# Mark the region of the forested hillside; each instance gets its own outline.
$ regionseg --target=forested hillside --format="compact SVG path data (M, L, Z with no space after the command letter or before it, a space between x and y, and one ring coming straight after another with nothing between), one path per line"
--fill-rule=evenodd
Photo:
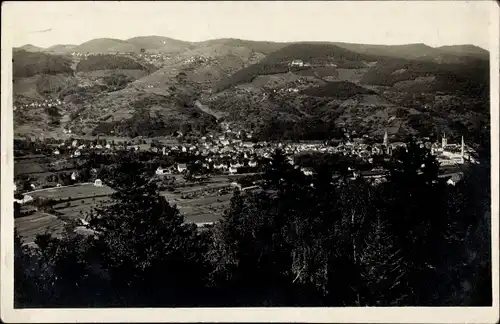
M53 75L63 73L72 73L71 64L71 60L63 56L57 55L52 55L36 52L30 52L22 50L13 51L13 78L30 77L39 74L49 74Z

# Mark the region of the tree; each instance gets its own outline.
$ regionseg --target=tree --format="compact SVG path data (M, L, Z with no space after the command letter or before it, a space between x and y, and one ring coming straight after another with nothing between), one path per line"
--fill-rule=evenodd
M110 274L112 287L128 304L165 306L172 305L181 305L192 300L192 296L200 292L196 290L203 286L200 282L204 277L201 271L204 267L202 255L203 247L197 236L195 227L184 224L183 217L175 207L171 207L164 198L160 196L154 183L145 181L139 168L131 168L129 161L117 168L128 171L128 177L121 180L117 187L118 191L113 196L114 201L109 207L99 208L93 214L90 221L91 227L101 234L96 244L103 268ZM189 292L185 299L179 296Z
M405 261L412 270L406 277L408 286L414 293L414 299L410 301L412 305L420 305L432 303L434 293L433 289L438 280L436 268L443 259L446 244L445 235L449 225L446 208L446 183L438 177L438 163L428 150L410 141L406 149L396 150L390 165L390 175L387 183L383 185L381 194L385 201L381 208L382 221L387 222L396 241L396 246L401 247L401 254Z
M411 269L408 269L400 250L393 239L387 225L379 219L372 224L370 234L366 237L363 248L360 251L361 279L361 284L359 306L396 306L408 304L412 297L411 288L406 285L407 281L405 277Z
M23 249L21 238L16 228L14 230L14 307L29 307L40 306L46 296L40 287L37 281L42 278L42 274L38 270L36 266L36 260L30 256L29 252Z

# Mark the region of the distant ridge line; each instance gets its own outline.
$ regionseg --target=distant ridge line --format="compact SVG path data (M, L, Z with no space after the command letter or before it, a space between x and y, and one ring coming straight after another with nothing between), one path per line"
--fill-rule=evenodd
M435 46L431 46L424 43L387 44L375 44L355 43L351 43L343 41L286 41L256 40L232 38L225 38L209 39L201 41L186 41L165 36L153 35L149 35L145 36L137 36L125 39L116 38L110 37L94 38L77 45L56 44L46 47L42 47L31 44L27 44L13 48L13 49L36 48L43 50L48 50L51 48L61 46L73 46L77 47L90 42L97 41L113 41L121 43L128 43L132 40L152 38L160 38L168 41L185 43L187 45L201 45L220 42L228 42L235 41L255 43L267 43L279 45L302 44L314 44L345 45L376 47L382 48L383 47L394 47L417 46L424 46L433 49L439 49L455 47L467 47L473 49L478 49L486 52L490 52L488 50L476 45L470 44L459 44Z

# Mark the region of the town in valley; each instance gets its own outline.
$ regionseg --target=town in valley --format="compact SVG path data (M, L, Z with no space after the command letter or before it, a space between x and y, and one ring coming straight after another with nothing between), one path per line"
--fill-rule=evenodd
M13 179L15 279L14 303L17 308L56 307L218 307L492 306L491 240L489 51L479 42L446 40L388 41L386 45L358 41L344 42L329 34L329 41L281 41L274 36L265 41L225 37L187 40L175 37L138 35L137 30L151 30L149 22L136 18L127 21L136 31L126 37L103 33L99 38L74 39L39 36L20 38L12 51ZM325 26L310 31L312 40L324 30L335 30ZM177 17L165 9L166 18L157 22L159 26ZM320 19L313 24L327 24Z

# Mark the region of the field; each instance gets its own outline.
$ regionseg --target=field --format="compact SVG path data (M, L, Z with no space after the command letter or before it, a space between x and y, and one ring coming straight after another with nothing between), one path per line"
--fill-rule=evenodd
M62 233L64 222L56 216L42 212L38 211L31 215L15 219L15 225L24 243L30 243L35 241L36 235L41 234L48 232L52 233L56 237Z
M53 206L56 215L38 211L31 215L17 218L15 224L22 238L25 243L33 242L38 234L49 232L56 236L61 234L66 220L85 219L86 215L99 205L105 205L111 201L110 195L115 191L108 186L97 187L90 183L63 187L38 190L28 193L31 197L49 198L62 200ZM185 217L187 223L203 223L217 221L228 207L232 196L232 191L219 192L220 189L227 188L231 180L228 176L216 176L204 183L185 183L182 178L176 180L177 185L174 192L164 190L160 193L170 204L175 205ZM188 199L182 199L186 195L190 195Z
M112 200L106 196L102 196L100 197L94 197L86 199L79 199L61 203L54 205L53 209L62 214L59 217L67 219L74 219L81 218L85 219L86 215L96 207L99 205L104 205Z
M28 194L34 198L38 197L42 198L63 199L80 199L111 195L115 191L111 188L106 186L97 187L92 184L78 184L80 185L69 186L57 188L41 189L43 190L35 191Z
M199 223L212 222L217 221L222 215L224 211L229 205L230 200L233 194L230 192L219 193L219 189L227 188L230 180L226 177L213 177L208 183L190 184L179 188L174 192L164 191L160 194L165 197L170 204L176 205L179 210L185 217L187 222ZM184 199L180 197L187 194L193 195L193 198Z
M202 197L197 199L187 199L179 202L177 206L180 212L185 215L187 222L199 223L214 222L220 219L225 209L229 208L230 200L233 194L232 193L219 196L214 195Z

